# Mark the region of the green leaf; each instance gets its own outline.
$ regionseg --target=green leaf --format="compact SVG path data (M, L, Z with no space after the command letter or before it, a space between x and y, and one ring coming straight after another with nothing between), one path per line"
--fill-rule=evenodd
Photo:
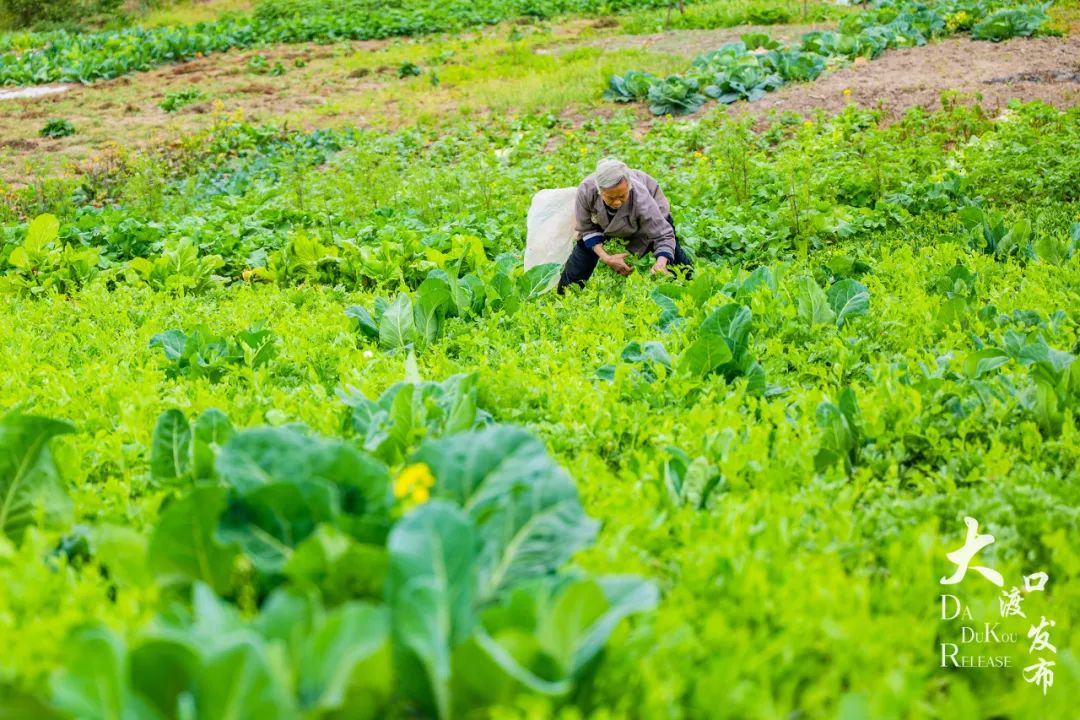
M196 703L199 720L238 720L242 718L258 718L262 720L291 720L297 716L293 700L285 691L285 685L273 671L273 664L264 646L254 638L245 637L234 641L207 657L199 679Z
M361 436L364 448L390 464L400 463L420 438L442 435L471 428L487 416L477 408L476 373L451 376L442 383L397 383L387 389L377 401L370 400L354 389L339 394L350 408L346 426Z
M776 277L768 266L762 266L757 268L752 272L748 276L742 283L737 293L740 297L751 295L760 287L765 287L775 294L777 287Z
M306 585L318 588L328 603L338 602L352 598L366 597L375 599L383 596L388 563L386 549L379 545L360 543L336 527L324 524L299 544L283 569L284 574L298 586Z
M587 672L620 621L631 614L649 611L658 603L658 593L654 585L632 577L612 577L599 579L581 578L562 579L548 578L520 586L501 603L488 609L484 616L484 623L454 654L455 686L470 706L496 703L511 704L516 693L525 692L553 697L564 697Z
M198 417L194 425L193 464L194 476L199 479L210 478L214 476L214 466L218 452L232 436L234 432L233 426L224 413L216 408L209 408Z
M1029 220L1025 219L1021 219L1014 224L1000 240L997 247L997 251L1001 254L1008 254L1016 250L1027 247L1031 234L1031 225Z
M722 337L726 340L734 358L742 356L747 351L752 320L752 313L748 307L733 303L724 306L710 313L702 323L699 329L699 336L714 335Z
M157 347L161 347L167 359L172 360L177 360L184 356L184 353L187 342L187 336L182 332L176 329L173 329L157 334L152 337L149 343L150 348Z
M351 305L345 309L345 314L356 321L357 328L364 335L375 340L379 340L379 326L367 309L359 305Z
M0 685L0 720L62 720L62 716L36 697L9 685Z
M682 319L677 305L674 299L662 292L659 288L654 288L650 294L651 299L660 307L661 313L658 323L658 327L662 330L666 331L673 326L678 324Z
M174 717L181 695L194 691L202 662L199 648L191 638L178 636L148 638L130 652L131 681L133 689L165 717Z
M39 512L46 525L61 525L71 517L72 504L67 495L65 484L53 460L49 447L50 440L56 436L74 432L74 427L66 422L37 416L9 413L0 420L0 534L5 535L16 543L20 543L27 527L34 524Z
M827 292L828 305L836 315L836 320L838 327L843 327L848 318L867 314L869 310L869 298L868 289L862 284L850 278L845 278L832 285Z
M525 272L520 281L521 295L528 299L535 298L548 292L555 288L563 267L557 263L545 263L531 268Z
M333 521L359 540L382 541L389 527L389 479L385 466L341 440L309 436L296 427L250 429L234 435L218 455L217 475L235 491L219 531L222 538L241 544L257 567L264 572L277 573L285 567L295 547L311 534L320 523Z
M598 524L585 515L574 482L548 454L542 443L522 429L508 426L492 427L424 443L413 459L426 463L436 478L435 495L454 500L472 517L479 535L480 548L476 563L478 602L486 602L522 581L554 572L578 550L589 545L595 536Z
M152 720L162 717L133 693L129 681L127 650L123 641L105 626L93 626L75 632L64 645L66 667L55 672L51 679L53 705L65 713L80 720Z
M1062 424L1063 416L1055 386L1043 379L1037 377L1029 394L1028 404L1041 430L1049 435L1056 435Z
M151 444L151 475L156 481L168 483L181 479L187 475L192 466L192 430L185 415L177 409L168 409L159 416L153 433Z
M226 505L226 488L208 486L196 488L187 495L169 505L160 516L151 536L148 554L149 564L159 576L187 581L199 580L208 584L218 593L224 595L231 591L233 562L237 552L235 547L223 544L217 539L216 528Z
M965 360L964 367L966 375L973 379L977 379L1002 366L1008 362L1011 357L1004 351L997 348L985 348L968 355Z
M148 539L146 535L132 527L106 524L100 524L93 527L91 545L96 560L108 570L110 582L120 588L149 586L154 581L147 563Z
M13 267L24 270L27 270L33 267L33 261L25 248L21 246L17 246L12 251L8 258L8 263Z
M620 356L624 362L634 363L653 362L671 369L672 365L670 356L662 343L655 341L649 341L642 343L633 341L625 346Z
M412 304L407 294L400 292L394 302L387 307L380 320L379 327L379 342L385 349L400 349L405 347L415 340L416 331Z
M258 570L271 574L281 572L292 555L294 548L312 533L320 523L333 522L339 514L339 499L334 485L320 479L305 479L301 478L268 483L232 498L219 526L218 537L224 542L238 545Z
M722 336L715 334L703 334L688 347L680 359L680 364L693 374L703 377L716 370L732 360L732 352L726 340Z
M436 499L418 507L395 525L389 537L390 567L387 594L399 664L397 675L405 697L433 708L440 719L450 718L451 713L451 649L471 633L475 620L472 604L476 539L472 523L467 515L452 504Z
M58 239L59 229L59 221L54 215L46 213L38 216L29 224L26 238L23 245L26 251L32 254L37 254L46 250L47 246Z
M940 305L935 322L939 327L943 327L958 323L962 325L966 324L968 317L968 303L964 296L957 295L948 299Z
M298 588L280 587L270 593L253 623L253 627L264 639L273 644L281 646L290 657L298 660L303 647L313 633L323 614L323 609L318 603L318 594L304 591ZM221 602L211 596L213 603Z
M820 324L831 324L837 319L835 311L830 307L828 299L825 293L817 284L812 277L805 277L798 283L797 310L798 317L809 326Z
M455 700L463 707L512 704L517 693L525 693L555 698L566 696L573 688L573 680L567 677L549 678L553 673L552 661L545 655L535 631L533 622L524 627L512 627L489 633L484 627L478 627L470 638L455 650L453 658Z
M244 497L261 487L281 483L305 485L305 494L316 491L311 483L336 487L341 509L348 517L350 531L359 539L380 539L385 537L390 501L389 477L384 465L341 440L309 436L296 427L254 428L232 436L220 453L217 462L217 471L222 480Z
M566 665L570 676L578 676L600 652L619 622L628 616L653 610L659 602L659 592L652 583L633 576L611 576L594 579L585 579L570 585L558 598L546 627L541 625L541 636L548 644L552 638L558 642L551 648Z
M975 206L966 206L961 208L956 212L961 221L967 228L972 229L980 226L987 222L986 214L983 209Z
M470 273L462 278L460 282L461 286L466 289L470 301L469 308L469 312L473 315L478 316L483 313L486 299L486 288L483 281L476 275Z
M820 472L840 460L844 461L846 469L850 469L851 461L851 455L856 445L855 433L848 419L843 410L830 402L824 401L817 406L816 413L817 423L822 432L819 450L815 457L815 469Z
M1033 364L1044 372L1053 383L1057 384L1074 361L1076 357L1069 352L1058 350L1049 346L1041 336L1037 336L1034 341L1030 341L1020 350L1018 360L1025 365Z
M257 322L235 335L236 341L247 348L240 347L240 349L250 367L255 368L265 365L276 356L277 350L276 337L271 330L267 328L263 322Z
M339 607L327 615L316 630L306 639L296 663L298 668L297 691L301 707L306 710L328 711L343 708L352 695L354 699L361 689L369 691L374 698L390 695L389 646L390 618L386 608L358 602L350 602ZM354 710L349 717L357 717Z
M451 304L450 288L443 279L435 277L429 277L417 288L414 318L416 328L420 335L428 342L436 340L444 318Z
M1044 232L1036 240L1033 245L1036 255L1045 262L1052 265L1059 265L1070 257L1071 253L1067 242L1059 240L1052 233Z

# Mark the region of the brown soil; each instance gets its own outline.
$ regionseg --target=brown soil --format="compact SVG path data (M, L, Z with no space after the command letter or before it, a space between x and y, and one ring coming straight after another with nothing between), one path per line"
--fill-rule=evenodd
M11 139L0 142L0 147L23 151L33 150L37 148L38 144L34 140L20 139Z
M1017 38L1001 43L974 41L965 37L936 42L927 46L889 51L873 61L862 59L851 65L828 73L814 82L787 86L753 103L740 102L728 108L734 116L751 114L763 121L773 114L788 111L811 117L818 109L832 115L851 103L867 108L882 110L886 121L898 119L908 108L940 109L942 93L956 91L955 102L979 102L991 112L1003 107L1013 98L1026 102L1040 100L1062 108L1080 104L1080 34L1065 38L1046 37L1033 39ZM775 38L793 42L805 32L828 29L829 25L777 25L773 26L748 26L715 30L672 31L647 35L613 37L561 45L548 51L556 53L583 46L599 47L611 51L627 48L639 48L692 57L738 40L741 34L765 31ZM659 121L641 110L645 128ZM702 109L701 115L717 107L711 102Z
M862 61L828 74L814 82L787 86L753 103L738 103L729 108L734 115L753 114L762 118L773 112L793 111L808 116L820 109L830 115L842 109L850 102L866 108L881 108L886 119L896 119L909 108L940 109L942 92L959 91L962 102L978 101L991 112L1002 108L1013 98L1026 102L1038 100L1063 108L1080 104L1080 35L1066 38L1013 39L1002 43L974 41L967 38L946 40L922 47L890 51L873 61Z

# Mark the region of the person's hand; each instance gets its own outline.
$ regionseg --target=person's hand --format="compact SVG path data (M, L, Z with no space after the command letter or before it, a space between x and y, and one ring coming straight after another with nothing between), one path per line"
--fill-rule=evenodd
M656 258L655 264L651 267L651 273L654 274L660 273L667 274L668 272L667 267L669 258L662 256Z
M627 276L633 272L632 268L625 260L627 253L620 253L612 255L608 255L601 259L605 264L623 276Z

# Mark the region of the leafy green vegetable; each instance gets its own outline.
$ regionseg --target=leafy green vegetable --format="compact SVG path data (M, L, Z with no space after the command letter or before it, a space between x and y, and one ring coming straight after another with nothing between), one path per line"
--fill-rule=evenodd
M71 516L72 504L67 494L65 483L50 451L49 444L54 437L74 432L74 427L67 422L31 415L26 415L12 411L0 418L0 533L18 544L28 527L36 523L39 517L47 526L65 522Z
M193 377L206 377L212 382L220 382L232 366L244 365L252 369L265 365L276 356L277 338L261 323L257 323L231 338L214 334L204 325L197 325L189 335L175 328L153 336L148 347L160 347L170 364L167 371L170 377L188 376Z
M57 672L52 679L53 702L56 707L72 716L92 720L137 720L161 717L135 694L130 686L127 650L123 642L105 627L90 627L76 634L69 642L69 654L70 662L66 668Z
M166 507L151 536L148 553L148 561L157 574L165 581L198 581L206 583L218 593L227 594L232 586L233 562L237 554L236 547L219 539L216 531L219 517L226 507L226 489L218 487L199 487Z
M381 316L379 323L379 342L385 349L400 350L408 346L416 339L416 328L413 313L413 307L409 296L403 293L399 293L395 301L388 306Z
M475 560L475 538L473 526L464 512L448 502L433 500L414 511L395 526L387 543L391 558L386 597L393 610L392 627L396 646L400 648L401 672L397 675L406 695L429 703L439 718L450 718L453 699L451 693L451 648L469 636L475 622L473 611L473 564Z
M495 598L520 582L553 573L578 550L591 544L598 526L584 514L573 480L548 456L543 444L519 428L495 426L471 433L467 445L459 435L425 443L413 458L430 467L436 479L435 496L450 498L470 515L479 533L479 550L476 560L476 600L485 602Z
M850 278L844 278L830 287L826 293L827 299L830 307L836 316L836 322L839 327L843 327L848 318L867 314L869 310L869 295L867 287Z
M848 473L858 460L858 451L861 444L861 425L859 409L853 391L849 388L844 388L839 397L838 404L825 401L818 405L815 414L818 426L822 430L821 446L814 459L815 467L819 470L823 470L838 461L842 461Z
M704 104L707 98L699 92L699 84L697 80L692 78L683 78L676 76L670 76L649 86L647 98L650 110L653 114L660 115L670 114L677 116L697 112Z
M687 367L689 371L698 375L704 376L717 370L731 361L733 356L727 343L721 335L711 334L704 334L688 347L680 362Z
M821 324L832 324L834 320L838 322L837 311L833 309L828 297L812 277L805 277L799 285L798 306L798 317L809 326ZM843 292L837 292L837 305L844 301Z
M61 118L49 120L39 131L40 137L53 138L60 138L69 136L75 134L76 130L73 124L68 120Z
M391 386L376 400L369 399L360 391L350 387L338 393L348 409L344 422L346 431L358 435L365 449L388 463L399 462L416 447L419 440L425 437L436 437L468 430L490 421L490 415L477 408L477 374L451 376L441 383L423 382L399 382Z
M613 75L609 82L609 86L604 93L604 99L617 102L630 102L643 101L648 98L650 88L657 81L656 77L648 73L630 70L624 76Z
M191 451L193 436L190 425L182 412L172 409L165 412L158 418L151 444L151 473L155 480L166 482L179 480L190 471L192 462Z
M1014 37L1028 37L1037 33L1043 24L1049 20L1047 13L1050 3L1034 6L1026 6L1010 9L1003 9L993 13L971 28L971 36L976 39L992 41L996 42Z
M195 87L168 94L159 104L159 108L165 112L171 113L205 98L204 93Z

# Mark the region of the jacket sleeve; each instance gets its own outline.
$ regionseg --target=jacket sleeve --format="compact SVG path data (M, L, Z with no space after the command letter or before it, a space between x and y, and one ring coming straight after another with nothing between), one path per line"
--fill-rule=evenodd
M670 261L674 261L675 241L674 229L667 219L668 213L663 211L661 205L650 196L641 203L640 214L640 231L652 245L654 257L665 257Z
M588 179L579 185L575 199L575 229L587 247L591 248L604 241L604 230L592 220L593 207Z

